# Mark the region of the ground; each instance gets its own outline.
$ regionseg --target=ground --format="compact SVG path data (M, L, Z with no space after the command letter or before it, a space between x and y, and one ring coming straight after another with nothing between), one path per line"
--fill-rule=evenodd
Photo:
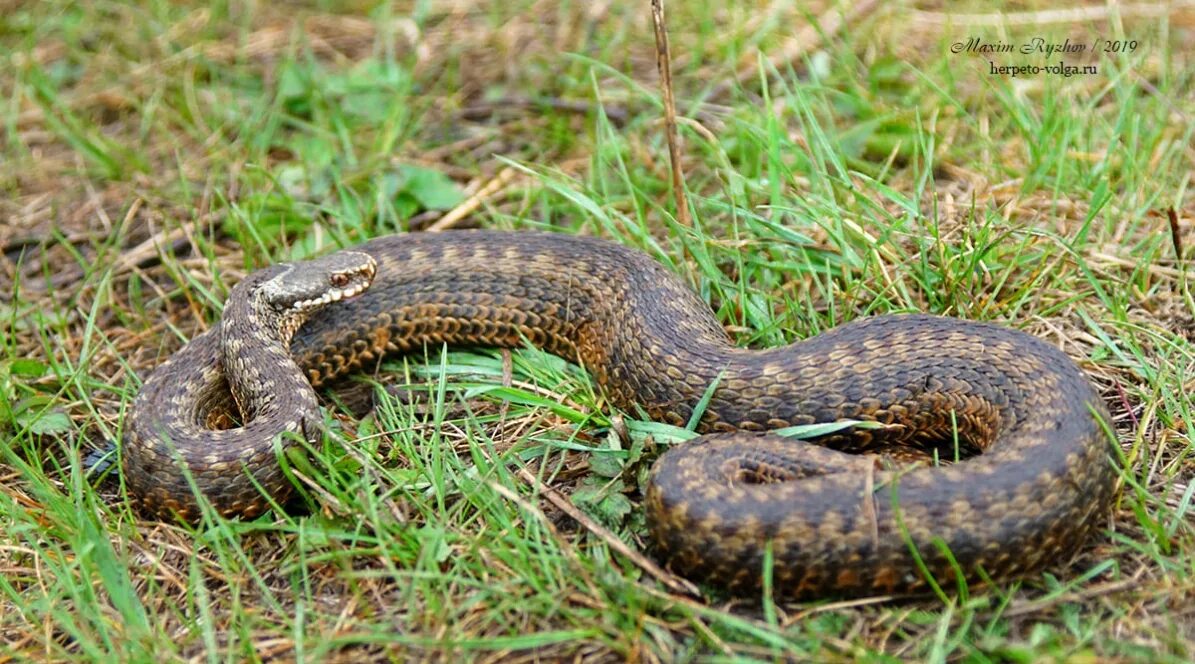
M985 3L922 3L803 3L669 2L667 19L688 215L677 213L649 2L183 3L0 2L0 188L0 660L184 659L683 660L706 656L773 660L1188 661L1195 656L1195 462L1188 391L1195 374L1195 310L1187 267L1195 239L1195 60L1195 6L1191 2L1051 5L1043 2ZM211 518L192 526L151 519L132 510L118 473L87 477L82 459L120 438L124 413L150 369L217 319L229 287L254 268L385 234L476 226L598 235L651 252L706 299L740 346L785 344L859 317L914 310L1002 323L1035 334L1066 351L1091 376L1112 412L1122 454L1118 501L1096 538L1040 575L926 598L804 603L727 597L710 587L691 597L648 573L641 505L644 470L676 434L611 408L581 369L530 349L510 353L431 349L358 379L357 394L325 393L326 441L292 460L299 505L250 521Z

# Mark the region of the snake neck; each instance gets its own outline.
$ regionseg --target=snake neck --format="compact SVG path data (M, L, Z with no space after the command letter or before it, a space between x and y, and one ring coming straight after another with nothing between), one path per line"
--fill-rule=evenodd
M269 304L259 286L272 275L268 272L248 278L233 288L226 305L221 323L220 357L231 393L244 423L266 415L275 401L280 389L310 390L301 371L289 354L288 348L295 333L304 320L298 313L283 314ZM267 363L260 358L269 358Z

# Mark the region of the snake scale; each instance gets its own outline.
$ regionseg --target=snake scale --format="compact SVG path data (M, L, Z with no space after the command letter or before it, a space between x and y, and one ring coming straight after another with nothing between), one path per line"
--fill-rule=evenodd
M518 348L528 342L585 366L615 407L677 425L686 425L703 396L715 385L696 428L706 436L673 447L655 462L644 502L655 553L681 574L741 592L755 592L770 551L774 592L796 598L923 592L931 579L1023 576L1075 550L1110 509L1115 479L1104 406L1083 374L1065 354L1031 335L994 325L919 314L865 318L789 346L757 350L735 347L705 303L663 266L643 253L595 238L528 232L456 231L388 236L310 262L273 266L251 274L232 291L220 323L197 337L153 372L132 405L126 425L121 468L133 498L152 513L195 519L199 513L191 482L222 515L254 517L292 491L277 462L275 444L285 430L317 441L321 419L313 387L395 353L441 344ZM849 427L804 443L767 430L845 419L882 423L877 428ZM228 428L218 422L234 407L244 425Z

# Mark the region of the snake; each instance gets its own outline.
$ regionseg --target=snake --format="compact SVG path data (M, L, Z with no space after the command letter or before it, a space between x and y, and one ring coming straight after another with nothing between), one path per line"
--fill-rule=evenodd
M1033 335L1001 325L919 313L866 316L780 348L736 346L707 303L668 268L645 253L601 238L542 231L459 230L384 236L313 260L273 265L249 274L231 290L220 319L152 371L130 406L123 434L121 470L131 500L153 516L196 520L206 505L225 517L252 518L282 504L294 489L277 456L302 441L319 442L323 425L315 388L391 356L431 347L537 347L584 367L610 407L701 434L658 455L642 495L651 552L674 573L739 595L769 590L794 599L919 594L942 584L1024 576L1074 554L1108 516L1117 476L1108 409L1078 365L1059 349ZM804 429L806 440L786 435Z

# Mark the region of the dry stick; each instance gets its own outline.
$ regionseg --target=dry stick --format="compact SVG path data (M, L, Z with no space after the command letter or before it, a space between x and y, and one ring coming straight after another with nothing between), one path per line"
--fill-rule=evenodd
M168 248L172 247L183 240L192 239L195 232L212 220L203 220L189 221L171 229L152 232L148 238L120 256L117 262L117 274L135 270L149 261L162 257ZM141 206L142 199L137 198L126 215L126 220L131 218Z
M1184 122L1190 122L1191 118L1168 97L1160 92L1155 85L1138 71L1134 69L1132 72L1139 85L1161 102L1173 113L1179 117Z
M572 544L561 536L551 521L538 505L530 503L515 491L493 480L487 480L486 484L494 491L504 498L534 517L544 526L573 561L577 560ZM590 577L583 569L579 569L583 581L593 595L598 596L599 592L594 585ZM488 460L492 462L493 458L485 451Z
M598 107L594 104L585 101L565 99L555 97L533 98L516 95L497 100L472 105L461 109L458 113L459 117L466 120L475 121L486 119L504 110L537 110L542 108L583 115L593 112ZM601 109L605 116L617 127L623 126L628 122L629 114L627 110L619 106L603 104Z
M642 554L632 549L610 530L596 522L575 506L557 490L541 482L537 477L524 467L518 467L515 474L559 509L588 530L606 542L608 546L629 559L643 570L654 577L674 592L692 596L699 596L699 591L692 583L668 572Z
M1178 278L1182 276L1182 272L1178 269L1150 264L1144 266L1135 261L1112 255L1099 251L1094 251L1089 256L1100 261L1127 268L1142 268L1154 276L1173 278Z
M1109 582L1102 585L1034 600L1029 600L1019 603L1014 603L1000 614L1004 619L1041 611L1060 604L1075 602L1137 588L1141 582L1141 569L1130 578Z
M451 210L427 228L425 232L435 232L452 228L478 209L486 199L500 191L516 178L519 172L510 167L506 167L482 187L472 196Z
M691 224L682 169L680 143L677 127L675 103L670 64L670 53L665 22L663 0L652 0L651 4L656 44L657 64L661 81L665 114L665 128L671 163L672 185L677 213L677 222L688 228Z
M1172 243L1175 251L1177 263L1182 264L1184 257L1184 248L1180 231L1178 215L1174 207L1169 207L1166 211Z
M641 554L631 549L614 533L592 520L555 489L544 484L532 473L524 467L518 467L516 473L522 480L584 527L605 541L609 546L630 559L637 565L666 585L674 592L696 596L699 594L697 588L687 581L669 573ZM513 364L512 355L509 349L502 349L503 366L502 383L506 388L512 385ZM508 401L504 401L499 418L504 422L507 411ZM508 498L513 498L505 493L505 488L495 484L491 486ZM515 502L522 502L516 496ZM551 527L550 521L544 520Z

